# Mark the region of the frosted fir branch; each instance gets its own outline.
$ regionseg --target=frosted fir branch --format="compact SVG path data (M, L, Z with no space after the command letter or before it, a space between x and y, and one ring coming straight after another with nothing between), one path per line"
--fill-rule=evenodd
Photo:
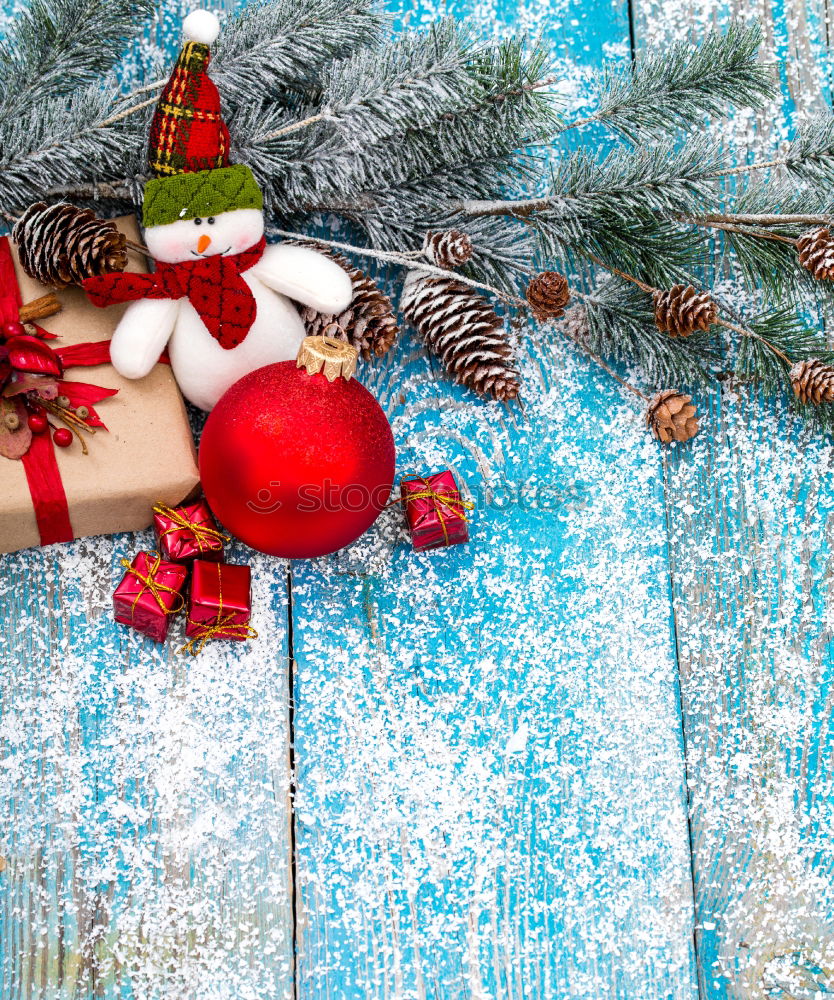
M150 178L140 175L133 178L120 178L109 181L93 181L85 183L67 185L56 187L44 192L43 197L46 201L60 200L93 202L106 201L122 202L134 204L140 197L143 185Z
M573 207L568 199L558 196L551 195L538 198L512 199L466 199L460 203L459 208L463 215L472 217L495 216L507 216L520 219L526 219L540 212L560 212L566 215L572 214Z
M431 182L441 195L446 184L454 182L455 171L472 182L473 165L494 161L495 171L486 190L491 191L503 181L522 181L525 168L520 160L516 169L513 158L530 140L550 133L554 117L551 103L545 96L525 91L525 81L536 80L543 56L537 49L528 55L519 44L509 43L483 53L470 68L470 87L451 110L443 110L428 126L407 128L402 134L391 133L378 142L368 141L361 149L336 152L312 143L298 151L285 152L289 185L303 175L304 165L315 172L316 190L310 190L310 200L326 208L332 198L344 202L347 192L364 201L379 202L374 192L385 192L409 202L409 184L423 188ZM478 190L482 185L461 190L462 195ZM319 164L326 168L322 178Z
M472 88L472 79L466 67L473 50L462 29L451 18L431 26L424 34L408 34L383 47L359 50L348 59L332 62L323 75L321 105L297 124L289 123L276 130L260 132L251 138L250 146L264 145L299 128L319 124L324 128L315 140L331 149L334 137L358 150L368 141L378 141L412 128L426 127L443 112L452 109Z
M505 294L516 295L520 286L528 280L535 268L536 244L527 234L511 231L506 228L492 231L467 226L465 230L472 240L476 250L472 258L465 266L462 273L476 281L500 289ZM388 216L364 216L358 223L372 245L381 247L396 246L402 240L413 240L413 227L399 227L392 224ZM439 216L432 218L424 217L423 228L439 231L454 227L457 220L448 217ZM510 242L515 235L515 243Z
M827 111L800 125L798 132L783 154L766 160L754 161L726 168L717 173L715 177L729 177L764 171L783 169L802 181L811 184L831 184L834 180L834 115Z
M104 128L123 120L132 115L140 111L157 104L159 99L158 94L137 104L129 104L126 106L124 101L117 101L120 110L116 110L105 119L96 124L96 128Z
M834 223L834 196L827 185L803 185L788 177L749 184L737 196L732 212L711 212L692 218L692 224L717 231L724 251L731 255L731 261L751 288L763 291L770 301L808 302L809 297L825 304L834 304L834 283L818 280L802 265L798 255L798 238L812 228L825 228Z
M494 187L506 173L492 160L484 162L476 161L421 180L374 193L369 205L363 197L344 207L336 205L331 208L355 222L366 234L371 245L385 250L411 245L427 230L464 229L472 238L477 250L465 269L471 277L513 292L522 278L530 273L536 252L535 231L521 229L511 220L500 218L464 219L454 209L455 200L464 188Z
M779 217L803 215L834 215L834 189L825 185L797 183L794 178L784 175L777 178L769 177L750 180L736 191L731 208L714 206L712 214L717 215L731 211L736 215L755 216L759 219L769 216Z
M367 135L361 144L350 143L340 148L332 141L321 142L321 132L301 139L301 146L289 144L285 140L318 124L333 122L332 109L309 104L303 116L293 119L268 107L248 120L254 129L241 149L251 166L262 154L283 160L288 171L302 160L322 160L328 164L328 176L340 175L339 190L357 189L349 175L363 174L362 186L378 186L390 178L399 183L450 164L491 155L505 155L551 136L556 119L552 97L542 92L553 78L541 78L548 67L549 53L539 45L528 48L523 38L516 38L477 52L465 62L465 72L454 95L446 102L424 110L429 117L422 122L412 117L403 120L399 133L393 122L382 136Z
M796 361L827 354L825 338L815 331L809 330L801 320L788 310L777 310L767 313L763 313L750 322L745 323L729 320L719 314L714 324L737 335L742 339L737 355L743 361L739 366L739 374L752 376L767 390L773 390L776 380L776 374L785 374ZM633 285L648 296L653 296L662 291L590 255L593 261L613 275ZM692 344L691 335L686 342ZM721 309L721 303L714 299Z
M528 219L543 215L591 215L599 211L685 211L684 205L695 211L710 198L709 180L724 154L708 139L698 137L681 146L672 140L637 149L619 147L600 162L581 149L560 161L553 170L551 193L540 198L496 200L465 199L459 206L464 215L505 215Z
M780 242L796 247L799 243L796 238L780 234L769 230L752 228L752 227L716 221L711 221L695 218L684 217L679 218L683 223L720 232L742 235L758 239Z
M747 325L748 336L740 338L734 364L736 374L743 378L750 378L761 384L765 391L771 393L780 389L791 390L787 376L793 363L811 358L829 359L830 354L823 335L807 327L791 310L780 309L754 317Z
M712 175L716 178L722 178L740 175L757 171L777 168L786 164L785 158L775 158L765 161L754 161L747 163L725 168Z
M698 332L687 338L672 338L658 329L647 296L622 280L611 278L602 281L585 300L588 322L587 347L600 356L638 365L650 385L659 389L669 384L684 385L706 385L713 381L712 368L720 360L714 338L708 333Z
M0 53L0 121L6 121L31 109L44 100L72 94L78 89L92 84L116 65L129 41L144 29L143 19L151 15L156 7L153 0L30 0L28 6L19 12L7 30Z
M786 170L797 178L815 185L822 184L831 185L834 181L834 116L828 111L800 125L797 135L790 144L781 159Z
M554 115L551 98L535 91L548 55L536 46L529 50L519 39L479 52L466 64L470 84L456 105L442 109L430 126L387 135L380 142L366 141L358 148L323 145L303 131L293 135L295 127L280 110L244 108L237 113L232 134L248 134L250 119L258 131L283 133L265 144L236 146L236 154L253 168L264 185L269 204L287 225L299 214L333 212L361 225L374 247L398 247L426 229L454 227L454 202L471 193L491 193L509 182L534 184L534 161L515 155L531 138L551 129ZM528 270L535 248L531 240L519 237L504 220L477 223L467 220L478 238L480 251L471 266L474 277L511 289L517 284L508 275Z
M168 81L167 76L150 82L141 86L135 88L124 95L119 95L119 100L127 101L146 93L153 91L160 91Z
M555 167L549 195L525 199L463 199L458 207L463 219L504 216L535 230L539 238L542 258L556 261L569 270L572 261L589 249L607 261L622 263L626 269L653 281L673 283L685 279L705 261L704 236L685 229L667 217L700 211L705 204L711 207L714 200L709 175L722 154L711 142L697 138L681 148L671 141L644 150L621 147L599 162L582 150L569 156Z
M285 91L308 93L319 90L323 72L332 61L342 59L366 47L376 47L387 19L367 0L275 0L247 5L225 25L213 56L211 73L224 95L233 102L246 102L257 92L281 103L286 102Z
M764 213L753 214L737 213L706 213L701 215L697 214L686 220L704 224L721 223L748 226L825 226L834 224L834 214L796 214Z
M834 285L829 281L816 279L812 273L803 266L798 255L799 239L773 230L765 230L731 224L694 222L693 224L715 230L723 237L724 249L732 253L732 262L748 286L754 290L762 290L770 300L807 304L810 297L822 301L834 302Z
M45 192L66 186L67 177L72 177L79 184L130 178L137 174L146 135L144 120L139 116L113 122L113 89L94 85L79 92L68 100L60 98L42 102L28 114L0 123L0 205L7 211L20 208L42 197Z
M450 119L455 114L471 115L482 109L508 102L522 110L533 103L539 115L545 116L552 132L560 123L554 107L555 96L546 91L561 78L553 70L553 55L540 41L529 46L524 36L516 36L477 52L471 62L470 69L481 90L479 99L473 104L445 114L443 118Z
M603 123L633 139L648 133L654 134L692 128L708 117L725 115L733 108L760 108L775 92L772 71L755 58L762 36L759 25L746 26L734 21L726 31L713 30L697 45L679 42L638 57L633 66L604 70L598 108L589 116L567 124L563 128L574 128L597 122Z
M534 178L534 164L514 156L520 129L536 128L535 119L525 122L503 105L486 111L479 119L456 118L451 122L441 122L436 129L413 131L397 140L397 155L386 156L385 144L371 146L363 155L337 156L321 164L315 153L304 165L312 171L309 175L293 171L292 163L287 163L287 176L276 181L295 191L304 188L308 204L316 211L331 211L357 218L371 214L380 214L398 225L406 223L420 226L422 217L450 213L458 199L474 192L489 193L504 181L523 182ZM480 133L479 123L488 125L486 137ZM314 176L316 180L315 190L311 182Z
M725 153L709 138L696 136L682 145L672 138L638 148L618 147L600 162L583 150L566 157L554 167L551 183L552 195L571 201L576 210L591 213L598 211L622 213L643 211L662 212L687 211L686 206L696 211L711 200L710 176L724 160Z

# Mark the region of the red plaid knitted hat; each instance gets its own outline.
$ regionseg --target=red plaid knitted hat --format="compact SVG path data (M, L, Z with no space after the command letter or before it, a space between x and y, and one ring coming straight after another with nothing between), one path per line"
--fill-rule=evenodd
M262 195L253 176L246 166L229 166L229 132L221 113L219 92L207 72L210 56L209 47L219 33L219 20L209 11L198 10L189 14L182 25L186 39L170 79L160 95L150 130L149 165L156 177L146 185L143 215L144 226L160 225L179 220L213 215L238 208L262 208Z

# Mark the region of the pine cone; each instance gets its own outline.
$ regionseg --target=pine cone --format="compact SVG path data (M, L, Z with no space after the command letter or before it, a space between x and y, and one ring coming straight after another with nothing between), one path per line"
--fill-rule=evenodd
M532 309L536 319L541 322L551 319L556 319L564 315L565 309L570 299L570 291L567 280L563 275L554 271L544 271L532 279L526 290L526 298Z
M677 284L668 290L654 292L655 321L658 328L673 337L687 337L697 330L705 330L715 323L717 318L717 307L708 293L699 291L690 285Z
M289 242L311 248L335 261L350 276L353 286L353 298L348 308L338 315L320 313L310 307L300 307L300 313L308 336L329 336L345 340L358 349L365 360L382 356L393 346L399 331L393 306L390 300L370 277L350 262L346 257L316 243L298 240Z
M684 442L694 437L699 429L695 406L691 402L691 397L674 390L660 391L651 401L646 414L646 423L653 436L665 445L671 441Z
M471 258L473 249L470 237L466 233L456 230L450 230L443 232L427 232L424 238L423 252L427 259L438 267L452 269L461 265Z
M811 403L815 405L834 402L834 368L819 359L810 359L796 362L790 370L789 377L796 397L804 404Z
M126 238L117 228L113 221L100 219L90 209L79 209L67 203L59 203L51 206L39 201L31 205L15 225L12 235L18 247L21 266L27 275L45 285L60 288L72 284L79 284L86 278L124 270L127 265Z
M456 280L438 277L413 269L405 279L401 303L402 314L415 328L429 350L439 358L446 369L459 383L482 395L488 395L499 401L507 401L516 397L520 390L519 376L512 364L512 350L503 324L487 300L474 289Z
M820 227L803 234L797 241L797 250L800 262L817 280L834 279L834 241L828 228Z

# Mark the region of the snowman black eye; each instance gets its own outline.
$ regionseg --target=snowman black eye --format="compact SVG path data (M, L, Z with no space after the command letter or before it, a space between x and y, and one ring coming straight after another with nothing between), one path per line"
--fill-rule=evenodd
M193 220L195 225L199 225L202 223L202 219L200 218L196 218Z
M215 218L213 217L209 217L207 220L208 224L213 225L215 222Z

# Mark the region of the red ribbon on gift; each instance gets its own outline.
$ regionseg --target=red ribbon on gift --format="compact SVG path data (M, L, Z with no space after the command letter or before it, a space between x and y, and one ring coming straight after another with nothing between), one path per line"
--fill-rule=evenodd
M70 520L68 504L56 458L54 445L49 433L33 434L31 445L22 459L42 545L73 540L75 536ZM50 361L54 364L53 372L70 367L92 367L110 362L110 341L91 342L54 349L36 338L18 337L11 340L7 346L15 345L21 356L28 358L29 369L42 374L48 373ZM16 277L8 237L0 237L0 325L18 319L22 299ZM85 383L58 380L59 392L68 396L73 406L90 405L118 392ZM90 424L104 428L103 424L91 410ZM38 360L45 368L35 367ZM38 333L47 333L38 327Z

